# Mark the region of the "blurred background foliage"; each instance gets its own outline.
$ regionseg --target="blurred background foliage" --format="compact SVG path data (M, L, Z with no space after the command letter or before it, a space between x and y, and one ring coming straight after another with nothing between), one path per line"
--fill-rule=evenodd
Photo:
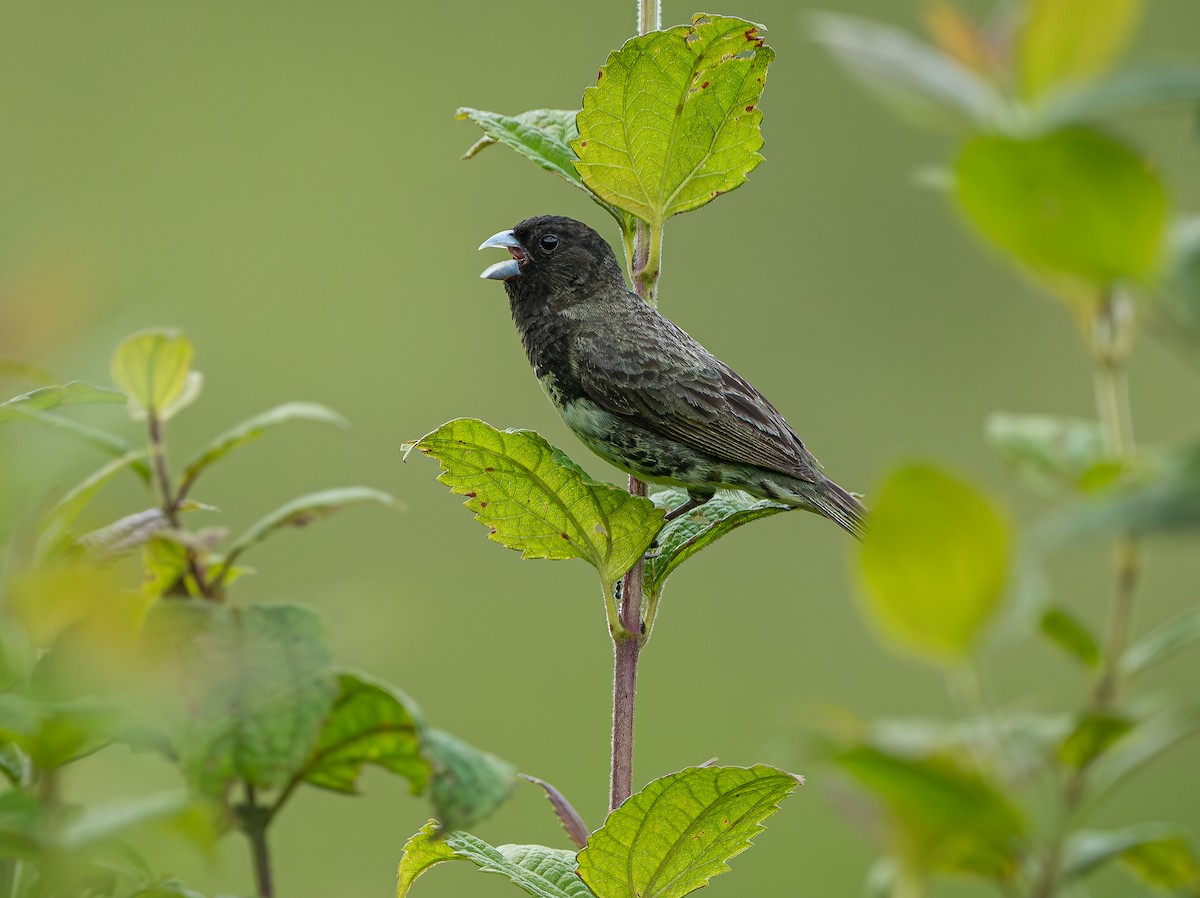
M370 509L260 547L261 576L238 583L241 601L300 601L322 612L337 661L403 686L440 725L556 784L595 827L604 811L610 657L589 572L576 565L528 565L488 544L423 465L400 466L399 444L459 414L540 431L603 479L615 476L575 444L530 378L502 298L477 281L479 240L532 214L555 211L588 220L618 244L618 230L587 198L503 152L457 161L479 132L452 119L458 105L515 113L532 107L575 108L607 54L632 32L632 10L623 2L579 14L547 1L506 8L464 2L447 25L395 4L255 5L0 6L0 111L7 126L0 159L0 356L31 361L61 379L108 383L108 356L121 335L152 324L184 327L206 374L205 401L176 421L171 443L195 451L211 433L280 401L327 402L352 422L351 432L296 426L246 447L237 465L214 470L199 499L221 507L236 532L296 490L365 482L398 496L400 515ZM776 54L763 104L766 162L715 211L669 223L659 307L773 397L837 480L872 497L898 458L935 458L979 485L1024 523L1045 512L984 442L984 418L998 410L1094 418L1087 348L1069 314L971 237L944 196L919 186L914 172L947 164L957 144L885 117L812 41L806 5L749 1L728 12L763 23ZM882 648L857 614L850 548L840 533L805 515L777 516L733 534L673 578L652 650L643 659L636 772L638 783L717 754L726 764L763 761L808 774L811 781L715 894L778 894L804 880L824 894L855 894L876 851L853 826L870 816L811 751L806 732L843 708L857 716L948 715L959 709L941 674ZM273 834L281 895L378 894L389 888L400 846L427 814L404 783L367 771L361 801L302 791ZM1179 446L1196 436L1197 346L1152 325L1130 360L1139 439ZM1031 712L1078 706L1087 684L1060 652L1028 639L1028 622L1011 612L985 645L995 694ZM0 435L0 521L27 521L48 494L97 467L97 453L60 434L8 427ZM1177 210L1200 210L1200 171L1194 115L1121 116L1119 132L1149 154ZM1195 763L1185 746L1118 791L1091 821L1100 826L1164 818L1197 832L1200 814L1184 789ZM1195 604L1196 544L1181 538L1148 542L1134 634ZM1057 602L1099 630L1112 587L1107 552L1097 542L1053 557L1046 572ZM72 794L96 800L176 785L173 770L150 755L110 750L72 767ZM1200 17L1193 0L1154 0L1126 56L1129 65L1195 61ZM489 840L567 845L539 793L529 786L476 831ZM204 892L247 890L245 847L227 839L202 861L184 853L165 865ZM1193 659L1177 657L1143 674L1143 690L1191 695L1200 684ZM500 894L512 886L453 868L420 884L421 895ZM825 5L922 31L921 5L861 1ZM140 502L135 481L113 483L87 513L99 527ZM84 410L83 419L138 433L115 406ZM1127 894L1127 880L1101 872L1094 894ZM684 22L695 10L666 3L664 23ZM860 752L847 769L879 769ZM31 385L13 376L6 397ZM992 4L960 4L980 17Z

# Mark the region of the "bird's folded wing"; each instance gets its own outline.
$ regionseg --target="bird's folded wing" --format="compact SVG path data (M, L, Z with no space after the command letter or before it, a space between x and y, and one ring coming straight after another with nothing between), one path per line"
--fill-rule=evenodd
M687 342L661 344L649 358L644 354L624 355L610 346L585 353L580 366L581 383L589 398L612 413L630 418L640 425L686 445L717 461L750 464L813 482L819 480L818 463L775 407L743 378L684 334Z

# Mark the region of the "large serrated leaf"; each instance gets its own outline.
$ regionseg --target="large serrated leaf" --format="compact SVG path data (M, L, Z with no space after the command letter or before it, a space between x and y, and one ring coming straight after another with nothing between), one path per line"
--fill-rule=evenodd
M515 786L516 770L512 765L441 730L430 728L423 733L423 750L432 771L430 794L435 810L445 829L460 829L488 815L507 799Z
M294 777L315 786L348 794L357 794L357 782L363 766L371 764L407 778L413 795L423 791L430 775L430 764L421 751L421 723L419 711L412 700L394 687L361 673L343 672L339 676L339 691L308 759Z
M690 24L635 37L609 56L596 85L585 90L582 109L576 120L579 136L571 145L578 156L577 168L584 183L605 201L658 228L670 216L690 211L739 186L762 158L759 102L774 52L762 42L761 27L745 20L700 14Z
M405 898L416 878L436 864L451 860L468 860L483 871L505 876L525 892L538 898L592 898L592 894L575 874L576 862L572 852L538 845L505 845L494 847L465 832L453 832L441 836L437 821L430 821L406 843L398 869L397 898Z
M770 766L758 765L750 768L730 767L694 767L657 779L613 811L603 826L589 837L586 848L578 854L579 876L596 895L611 898L678 898L707 884L712 877L729 870L728 860L750 847L752 837L763 829L761 822L778 810L779 803L799 785L799 778Z
M199 794L221 797L236 779L263 790L284 786L307 762L337 692L330 651L320 619L309 609L291 605L238 607L194 602L159 603L148 620L144 638L148 655L161 659L153 680L165 691L158 697L183 774Z
M812 17L812 35L866 88L903 115L919 124L955 130L997 128L1005 117L1004 104L996 89L976 72L899 28L856 17L830 13L820 13Z
M152 414L164 421L198 393L199 383L195 378L190 378L190 367L193 350L191 343L179 332L166 330L147 330L129 336L119 344L112 359L111 374L114 381L128 397L130 413L137 419Z
M1150 164L1126 144L1099 131L1075 126L1031 139L982 134L967 143L957 159L955 183L959 204L979 233L1038 275L1066 299L1095 303L1115 282L1151 280L1158 267L1169 204L1164 186Z
M908 752L894 752L867 745L857 745L841 753L836 760L857 782L884 802L891 812L895 839L917 869L975 873L998 879L1007 878L1016 871L1024 826L1018 813L996 786L954 755L918 755Z
M668 577L686 560L736 528L763 517L789 510L787 506L767 500L759 500L741 491L723 491L692 512L680 516L663 526L656 540L657 550L647 558L644 571L645 587L648 593L653 594L662 590ZM682 487L658 490L651 497L657 507L668 511L688 501L688 494Z
M871 527L861 550L860 563L867 609L882 633L900 647L937 663L956 663L969 654L1001 600L1007 577L1011 538L1007 522L990 500L971 486L938 469L916 463L896 470L878 492Z
M344 430L349 428L348 422L335 411L321 404L309 402L290 402L273 407L241 423L219 435L184 469L181 493L186 493L199 474L207 467L233 450L262 436L267 429L292 421L305 420L332 424Z
M582 470L536 432L524 430L498 430L475 418L454 420L406 446L406 454L414 448L438 460L443 470L438 479L455 493L467 497L465 504L489 530L489 538L530 558L564 559L581 558L594 566L605 583L613 584L641 557L662 525L663 512L646 499L633 496L614 486L589 479Z
M1021 34L1020 56L1022 80L1026 96L1038 97L1051 89L1086 81L1106 71L1129 42L1142 10L1145 0L1030 0L1026 21Z

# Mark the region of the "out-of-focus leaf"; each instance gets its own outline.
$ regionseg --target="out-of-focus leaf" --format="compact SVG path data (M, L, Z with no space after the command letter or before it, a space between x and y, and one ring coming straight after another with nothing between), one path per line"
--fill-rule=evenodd
M147 620L144 639L152 680L160 690L155 722L166 722L182 771L198 794L220 798L235 779L261 789L280 788L307 763L337 691L330 653L319 618L311 610L290 605L237 607L199 602L158 603Z
M27 785L32 771L32 767L29 757L19 746L12 742L0 740L0 774L4 775L12 786L22 787ZM0 713L0 727L3 727L2 714Z
M877 494L871 528L862 547L860 560L867 610L884 635L899 646L928 660L944 663L960 662L971 650L1001 599L1007 576L1010 547L1009 527L991 501L967 484L927 465L910 465L894 471Z
M589 831L582 818L573 806L558 789L549 783L536 777L525 774L519 774L521 778L542 788L545 795L552 806L564 830L576 847L582 849L585 845L588 837Z
M1094 130L1076 127L1026 139L992 135L977 136L965 145L956 162L957 198L968 219L983 236L1037 274L1066 300L1082 304L1095 303L1115 282L1150 280L1157 270L1167 214L1167 197L1162 183L1147 161L1119 140Z
M494 847L465 832L442 833L436 821L431 820L406 843L398 870L397 898L406 898L414 880L431 867L441 862L458 859L470 861L482 871L501 875L535 898L593 898L592 894L575 874L576 862L573 852L536 845L504 845Z
M360 673L343 672L339 676L340 689L307 762L294 776L310 784L348 794L356 794L358 778L364 765L372 764L407 778L413 794L421 794L430 775L430 763L421 754L421 723L417 707L411 699L392 686Z
M739 186L762 158L759 103L773 51L763 43L759 26L741 19L699 14L688 24L632 38L607 58L596 85L585 90L582 109L576 119L579 135L570 145L579 158L575 165L585 185L605 201L658 228L670 216L690 211Z
M660 531L655 541L658 550L646 560L644 576L646 591L650 594L660 592L670 574L689 558L734 529L757 519L788 510L787 506L767 500L759 500L739 491L723 491L698 508L667 523ZM657 491L650 497L655 505L666 512L688 501L687 491L681 488L669 488Z
M979 874L991 878L1006 879L1016 871L1024 826L1019 814L995 786L951 756L909 756L885 752L872 746L859 745L842 752L835 760L858 783L881 800L892 814L895 837L910 863L923 870Z
M1085 768L1110 749L1133 728L1133 721L1124 716L1110 713L1087 713L1079 719L1074 729L1059 746L1059 758L1064 764L1077 770Z
M990 75L995 65L995 53L990 44L990 37L979 24L960 8L945 0L933 0L925 5L924 20L928 30L938 48L946 55L973 71L985 76Z
M43 835L44 831L42 807L34 795L22 790L13 789L0 793L0 855L7 858L36 859L43 848Z
M515 785L517 771L511 764L472 746L444 731L431 728L424 730L424 753L432 770L430 793L437 814L445 829L460 829L492 813L511 793Z
M1044 611L1039 622L1041 632L1054 643L1086 666L1094 669L1100 662L1100 650L1092 634L1080 620L1065 609L1053 607Z
M955 130L976 129L994 129L1002 126L1006 115L1002 98L987 80L960 62L899 28L852 16L820 12L811 19L814 37L866 88L900 113L916 123Z
M1200 639L1200 609L1193 609L1153 631L1128 647L1121 659L1121 672L1128 677L1135 676L1179 650Z
M151 412L162 420L167 420L172 412L181 407L180 401L190 398L188 394L198 392L199 382L189 378L193 349L191 343L178 332L165 330L148 330L131 335L120 343L113 357L110 373L114 381L128 397L130 413L134 418L144 418Z
M93 752L110 742L125 721L124 714L113 704L90 698L67 702L53 702L37 701L15 693L0 694L0 738L16 744L36 768L43 770L56 768Z
M1175 893L1189 888L1194 892L1200 884L1200 864L1189 844L1176 830L1166 824L1142 823L1111 831L1081 831L1070 836L1064 853L1063 876L1067 881L1088 875L1110 861L1119 860L1125 863L1132 872L1148 884L1164 891Z
M26 408L20 405L0 407L0 423L17 418L24 418L71 434L113 456L121 456L136 452L135 447L127 441L107 432L67 417ZM147 484L150 479L150 467L140 458L132 467ZM113 396L121 396L114 391Z
M693 767L655 780L611 813L603 826L588 838L587 846L578 855L578 875L594 894L607 898L678 898L707 884L711 878L728 870L728 860L750 847L752 838L763 829L762 823L802 781L793 775L765 765L750 767Z
M1100 81L1055 92L1049 95L1035 112L1036 120L1041 127L1049 129L1100 119L1126 117L1131 114L1179 105L1190 105L1200 102L1200 68L1164 67L1162 68L1120 70Z
M117 558L144 545L157 533L171 524L163 509L156 507L126 516L107 526L81 536L78 542L95 555L104 559Z
M161 793L88 806L70 820L61 833L62 848L80 853L101 844L127 838L140 831L152 828L174 828L182 824L193 834L204 837L202 841L211 842L217 833L215 808L184 793Z
M1049 521L1039 529L1038 537L1051 545L1071 539L1121 533L1147 534L1157 532L1194 529L1200 526L1200 446L1194 446L1165 458L1156 472L1127 488L1071 510Z
M443 470L438 479L455 493L467 497L465 504L489 530L489 539L521 552L523 557L557 559L581 558L596 567L604 584L613 584L642 556L662 525L663 512L646 499L630 496L625 490L589 479L586 473L536 432L521 430L500 431L477 419L453 420L427 435L406 445L406 454L414 448L437 459Z
M130 893L121 898L207 898L202 894L189 888L179 880L173 879L167 879Z
M1088 779L1090 795L1093 801L1098 799L1163 753L1200 730L1200 703L1194 703L1170 709L1142 721L1113 748L1095 761L1090 769Z
M123 403L126 397L120 392L94 386L81 381L73 381L66 384L40 388L0 403L0 423L19 417L31 412L45 412L63 405Z
M1026 96L1037 97L1054 88L1088 81L1105 72L1124 49L1137 26L1145 0L1030 0L1026 22L1021 35L1020 57L1022 82Z
M985 438L1002 456L1035 485L1065 486L1079 490L1092 482L1099 466L1114 463L1106 449L1105 439L1097 422L1056 416L1015 414L999 412L990 415L985 422Z
M261 542L278 531L290 527L304 527L316 520L330 515L340 510L346 505L366 501L372 501L390 507L394 505L394 498L389 494L372 488L362 487L342 487L303 495L286 503L254 523L230 546L221 570L230 570L236 559L247 549ZM225 574L219 576L224 580Z
M332 424L344 430L350 426L341 415L324 405L308 402L291 402L274 407L239 424L215 438L184 470L181 492L186 493L191 485L203 470L235 449L262 436L267 429L295 420L307 420Z
M1176 325L1190 331L1193 337L1200 337L1200 216L1191 216L1177 220L1169 232L1167 241L1169 262L1164 281L1162 300L1163 308Z
M59 379L45 369L29 363L10 358L0 357L0 379L19 380L44 386L51 386Z
M62 497L45 515L41 524L41 533L39 537L39 555L45 556L60 551L71 538L71 529L85 509L99 491L122 470L144 462L145 452L138 451L113 459L92 474Z

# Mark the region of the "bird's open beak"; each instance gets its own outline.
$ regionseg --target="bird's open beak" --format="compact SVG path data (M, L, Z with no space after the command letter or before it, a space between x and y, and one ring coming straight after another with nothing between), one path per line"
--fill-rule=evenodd
M492 248L505 248L513 255L511 259L497 263L489 267L481 273L480 278L487 279L507 280L520 275L520 263L524 262L527 257L525 250L515 236L512 230L506 230L498 233L489 238L480 245L479 249Z

